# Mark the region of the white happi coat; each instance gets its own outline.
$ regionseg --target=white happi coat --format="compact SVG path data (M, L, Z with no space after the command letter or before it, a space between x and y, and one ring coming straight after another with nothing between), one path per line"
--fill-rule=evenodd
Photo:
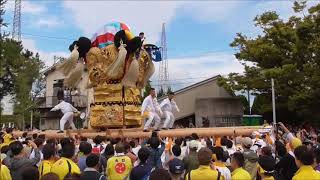
M161 119L158 113L162 114L162 112L158 103L157 102L156 98L152 98L151 94L144 99L144 100L142 104L141 114L143 115L146 112L148 112L148 118L145 124L144 128L145 130L149 129L154 119L155 123L154 128L157 129L159 128L159 126Z
M163 128L172 128L175 120L175 118L173 114L173 110L176 110L178 112L180 111L176 103L172 98L171 102L169 98L167 98L163 100L160 105L161 110L164 112L165 118L166 118L164 123Z
M64 130L64 126L67 120L72 128L72 129L76 129L75 124L74 126L73 120L74 112L75 112L79 111L70 104L70 103L63 101L62 101L49 111L53 111L62 110L60 111L64 114L60 120L60 130Z

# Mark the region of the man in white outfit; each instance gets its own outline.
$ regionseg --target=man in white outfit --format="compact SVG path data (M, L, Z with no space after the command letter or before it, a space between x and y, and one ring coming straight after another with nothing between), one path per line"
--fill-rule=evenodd
M173 98L174 98L174 93L172 92L168 94L168 97L161 102L160 107L163 112L165 116L165 121L163 127L163 129L172 129L175 119L174 115L173 115L172 111L175 110L178 112L180 111L176 103Z
M63 100L59 100L60 103L58 104L53 108L49 111L53 111L62 110L60 111L64 114L60 120L60 131L57 133L63 133L65 123L68 121L72 129L76 129L76 128L73 122L73 117L75 112L79 113L77 112L79 111L70 104L71 103L66 102Z
M147 122L145 124L143 132L148 132L148 130L150 127L154 119L155 123L154 128L155 130L159 130L159 126L161 119L158 113L162 114L162 112L158 103L156 99L156 93L154 88L151 88L150 93L149 91L149 96L147 96L144 100L142 104L141 115L143 116L146 111L148 114Z

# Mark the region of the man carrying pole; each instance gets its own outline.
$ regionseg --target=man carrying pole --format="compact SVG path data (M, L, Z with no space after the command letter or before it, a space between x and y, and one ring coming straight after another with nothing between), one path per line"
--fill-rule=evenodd
M78 110L71 105L70 103L66 102L63 100L59 100L59 104L58 104L53 108L49 111L53 111L62 110L60 111L64 114L60 120L60 131L57 132L59 133L63 133L65 123L68 121L72 129L76 129L75 124L74 126L73 119L74 113L78 113L79 114Z
M165 121L162 129L172 129L175 119L174 115L173 115L172 111L175 110L178 112L180 111L176 103L173 98L174 98L174 93L172 92L171 91L168 95L168 97L162 101L162 103L160 105L161 110L164 112L165 117Z
M144 100L142 104L141 114L142 116L147 116L147 122L145 123L144 130L142 131L147 132L150 127L154 119L155 123L154 128L155 130L159 130L159 127L161 119L157 112L159 112L161 116L162 112L161 109L156 100L156 93L154 88L151 88L150 93L149 91L149 96L147 96ZM146 112L146 115L145 114Z

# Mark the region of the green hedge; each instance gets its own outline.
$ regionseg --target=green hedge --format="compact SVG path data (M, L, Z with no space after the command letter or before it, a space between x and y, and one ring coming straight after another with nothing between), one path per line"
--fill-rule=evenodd
M0 118L0 123L3 123L14 122L16 126L21 126L22 124L23 117L20 115L1 115Z

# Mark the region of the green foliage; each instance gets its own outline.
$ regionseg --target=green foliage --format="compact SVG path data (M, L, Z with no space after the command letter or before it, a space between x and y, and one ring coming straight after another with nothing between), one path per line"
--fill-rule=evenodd
M302 2L295 1L294 4L293 8L294 12L298 13L303 11L306 7L306 1L302 1Z
M252 107L252 114L263 114L265 112L270 112L272 111L271 96L263 95L257 95L254 100Z
M7 2L7 0L0 0L0 29L2 29L2 27L7 27L8 24L4 22L4 19L3 19L5 12L4 6ZM2 40L3 38L8 36L8 34L4 32L0 31L0 39Z
M0 69L1 88L0 89L0 100L2 100L4 96L11 94L11 95L14 94L14 83L15 85L14 79L15 79L17 75L16 73L19 68L20 63L19 62L22 57L21 56L20 52L21 52L23 48L21 44L21 43L15 41L10 39L1 39L1 49L2 53L0 57L1 58Z
M32 96L32 86L35 81L40 78L40 71L43 67L44 66L43 62L39 59L39 55L38 54L34 55L31 51L27 50L24 52L22 52L22 56L19 63L20 63L20 68L16 71L17 75L15 78L15 86L14 90L15 94L15 99L14 112L17 113L22 113L24 112L26 108L33 107L37 104L34 103L34 99Z
M144 89L143 95L143 99L142 100L148 96L150 91L152 87L151 85L151 81L149 79Z
M16 124L20 123L16 120L21 119L21 116L19 115L1 115L1 119L0 123L4 123L13 122Z
M161 87L158 92L157 95L158 98L160 98L164 96L165 94L165 93L162 87Z
M166 94L169 94L173 92L171 88L172 87L168 87Z
M250 108L249 103L246 96L242 95L238 95L237 97L239 97L242 103L243 107L243 113L246 114L250 114Z
M231 73L226 77L221 77L218 82L230 92L241 91L243 92L249 89L256 97L252 109L253 113L258 114L266 114L270 115L272 111L271 104L271 84L270 79L274 78L275 84L277 116L286 120L309 119L315 119L320 118L320 114L318 108L320 105L320 4L308 9L308 14L305 14L306 6L306 2L295 2L293 9L297 14L291 17L286 21L282 20L276 12L267 12L256 17L254 21L257 27L262 29L263 34L253 38L249 38L239 32L234 40L230 45L238 50L235 55L239 62L245 66L245 70L243 74L235 73Z
M1 34L1 40L0 73L1 86L0 91L0 102L4 96L13 95L14 109L14 113L20 116L24 115L26 120L30 118L30 114L25 112L32 110L32 108L36 107L35 98L39 93L36 92L40 90L45 86L40 86L41 83L37 83L35 87L38 87L37 91L33 92L32 89L33 83L38 80L41 80L43 83L43 79L40 75L40 70L44 68L44 63L40 59L38 53L35 54L32 52L23 48L22 43L11 39L7 38L8 34ZM0 3L1 8L0 13L0 26L3 27L7 25L4 23L2 18L5 12L3 9L3 7L6 1L1 0Z
M0 91L1 93L1 99L5 96L11 94L15 98L13 99L14 105L14 114L20 115L24 115L25 120L30 119L29 113L25 113L36 107L35 98L44 88L43 83L43 78L41 77L40 70L44 67L44 63L40 59L38 54L34 55L31 51L27 50L23 50L21 42L17 42L11 39L5 39L2 41L3 49L3 53L1 57L1 61L0 72L1 82L3 86ZM32 91L32 86L34 82L37 82L35 86L35 91ZM42 82L36 81L40 79Z

